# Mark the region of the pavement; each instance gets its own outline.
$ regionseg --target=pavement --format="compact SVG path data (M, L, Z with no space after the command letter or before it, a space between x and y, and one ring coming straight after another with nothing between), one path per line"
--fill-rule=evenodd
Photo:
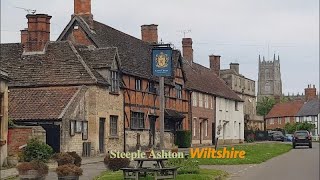
M229 179L232 180L320 180L319 173L319 143L313 143L313 147L311 150L307 147L297 147L297 149L293 149L287 153L284 154L271 159L263 163L259 164L237 165L221 165L205 166L201 166L201 168L212 169L218 169L226 171L230 174Z

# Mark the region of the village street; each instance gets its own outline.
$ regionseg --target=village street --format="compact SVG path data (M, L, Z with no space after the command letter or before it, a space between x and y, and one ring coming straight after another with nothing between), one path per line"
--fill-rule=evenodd
M298 147L297 149L293 149L289 152L279 156L271 159L261 164L255 165L226 165L200 166L203 168L214 169L218 169L226 171L230 174L229 179L232 180L272 180L276 179L287 180L299 180L303 179L310 180L315 180L319 179L319 143L314 143L312 150L307 147Z

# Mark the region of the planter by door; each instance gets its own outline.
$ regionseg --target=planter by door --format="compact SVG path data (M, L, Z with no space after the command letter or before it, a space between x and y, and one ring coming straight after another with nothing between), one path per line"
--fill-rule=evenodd
M23 180L45 180L45 175L40 175L38 171L36 170L28 170L28 171L22 174L19 173L19 178Z

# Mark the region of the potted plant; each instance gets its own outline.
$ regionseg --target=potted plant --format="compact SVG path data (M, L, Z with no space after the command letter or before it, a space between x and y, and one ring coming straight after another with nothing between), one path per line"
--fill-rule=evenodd
M121 169L121 168L125 168L129 167L130 163L130 159L126 158L111 158L109 152L104 159L104 163L106 168L109 170L113 171L117 171Z
M18 170L20 179L24 179L25 180L29 179L44 180L46 175L48 174L48 170L49 170L48 166L44 163L40 161L36 160L29 162L23 162L16 166L17 170Z
M79 180L79 176L81 176L83 172L83 170L79 167L74 164L66 164L64 165L59 166L56 168L56 172L58 176L58 180Z
M55 154L52 156L54 160L55 159L57 161L58 165L59 166L67 164L73 164L75 159L68 153L59 153Z

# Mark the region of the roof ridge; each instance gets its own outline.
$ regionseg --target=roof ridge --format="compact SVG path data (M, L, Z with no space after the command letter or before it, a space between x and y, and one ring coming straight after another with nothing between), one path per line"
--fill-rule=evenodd
M97 78L96 78L90 68L83 59L76 49L70 41L67 41L70 47L74 53L77 57L78 59L86 70L90 76L91 78L95 80L95 82L98 82Z

